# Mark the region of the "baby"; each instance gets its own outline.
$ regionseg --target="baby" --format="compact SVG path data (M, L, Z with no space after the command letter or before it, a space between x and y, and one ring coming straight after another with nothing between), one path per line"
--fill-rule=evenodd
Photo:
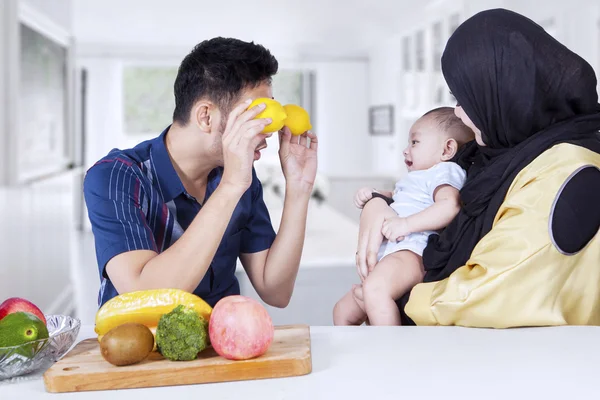
M466 172L457 164L449 161L454 157L460 146L474 139L474 134L454 113L454 108L442 107L428 112L418 119L410 129L409 143L403 153L409 174L397 182L393 192L378 191L370 188L362 188L355 195L355 205L361 209L373 196L373 192L392 199L391 207L397 215L386 218L382 227L382 233L385 239L380 248L375 268L371 271L360 271L362 285L357 285L338 301L334 308L334 325L360 325L368 320L370 325L400 325L400 314L395 301L423 280L424 272L422 254L429 237L449 224L459 212L460 206L459 192L466 178Z

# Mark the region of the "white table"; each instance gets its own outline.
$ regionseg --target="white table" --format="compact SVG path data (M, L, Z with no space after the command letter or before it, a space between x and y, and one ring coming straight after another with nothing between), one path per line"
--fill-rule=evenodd
M57 395L46 393L41 378L14 383L0 383L0 400L75 399L130 400L201 399L300 399L304 400L327 399L475 399L479 400L500 399L595 399L599 397L600 384L595 383L598 376L600 355L600 327L570 327L497 330L472 329L451 327L315 327L311 329L313 372L303 377L144 389L132 389L107 392L84 392ZM79 339L93 336L92 326L84 326Z

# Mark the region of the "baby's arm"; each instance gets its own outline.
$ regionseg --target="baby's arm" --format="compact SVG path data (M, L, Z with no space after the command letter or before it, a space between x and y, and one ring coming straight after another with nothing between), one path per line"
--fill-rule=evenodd
M357 208L363 208L366 203L372 198L372 192L376 192L381 194L389 198L393 197L393 192L389 191L381 191L373 188L367 187L363 187L356 192L354 199L354 203Z
M439 230L447 226L456 216L460 210L460 200L459 191L455 188L449 185L441 185L434 192L434 204L422 211L405 218L399 217L386 218L381 231L388 240L400 240L411 233L427 231L434 231Z
M433 231L442 229L449 225L452 220L456 217L460 210L460 198L459 191L455 188L449 185L443 185L434 190L434 204L422 211L406 218L410 231L414 232Z

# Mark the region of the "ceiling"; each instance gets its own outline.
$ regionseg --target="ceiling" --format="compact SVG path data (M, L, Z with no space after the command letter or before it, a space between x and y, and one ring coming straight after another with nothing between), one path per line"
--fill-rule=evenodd
M328 56L332 57L365 56L368 50L383 37L402 30L403 25L414 19L415 14L423 9L432 0L421 0L417 6L414 1L402 0L299 0L295 1L287 0L226 0L222 1L188 0L87 0L73 2L73 29L79 43L115 48L119 47L190 48L201 40L217 36L227 36L262 43L280 56Z

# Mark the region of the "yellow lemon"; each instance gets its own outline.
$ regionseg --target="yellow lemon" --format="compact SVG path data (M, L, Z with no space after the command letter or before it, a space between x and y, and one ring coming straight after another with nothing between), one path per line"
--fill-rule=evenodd
M265 128L262 132L264 134L278 131L283 128L287 116L283 106L277 101L272 99L266 98L257 98L252 102L248 108L249 109L259 104L263 103L267 106L262 112L258 114L255 118L271 118L272 122L268 125Z
M293 135L300 135L312 128L309 115L307 111L303 108L297 105L292 104L288 104L283 107L287 116L287 117L284 123L290 130Z

